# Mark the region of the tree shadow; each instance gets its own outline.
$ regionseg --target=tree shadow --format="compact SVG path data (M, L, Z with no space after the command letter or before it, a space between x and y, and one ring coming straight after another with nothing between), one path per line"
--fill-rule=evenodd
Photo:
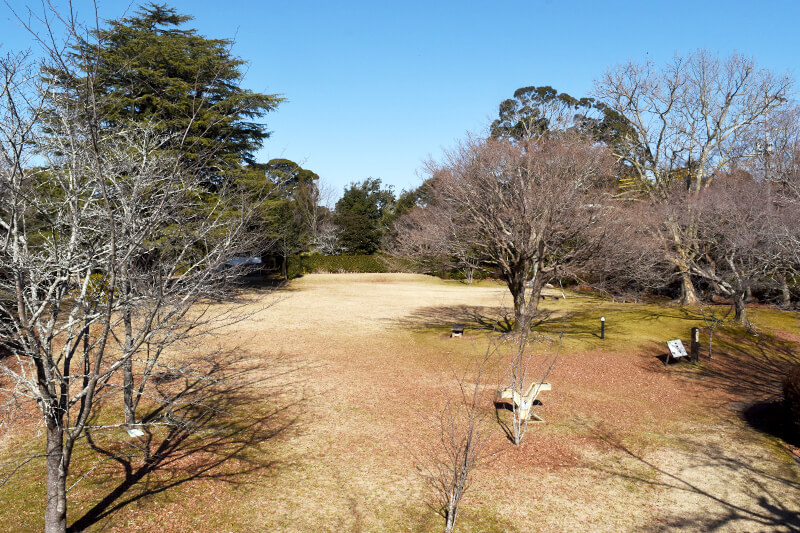
M658 359L665 370L689 379L702 381L704 387L727 392L727 396L718 407L733 408L751 428L778 438L794 446L800 445L800 437L794 434L782 401L782 382L792 366L800 363L800 355L795 344L773 334L762 332L755 336L738 327L721 329L715 333L712 359L708 359L707 340L701 337L700 360L696 363L687 358L682 358L681 363L664 365L666 354L660 352L661 345L653 345L645 350L655 354L653 359Z
M453 305L451 306L432 306L419 309L402 318L389 320L395 326L419 331L434 330L449 331L453 324L464 324L467 330L491 332L495 331L505 334L513 332L515 323L513 310L505 307ZM599 338L599 328L596 323L596 312L591 310L567 311L540 308L531 321L531 328L540 334L558 336L562 333L574 337L590 337Z
M673 531L679 529L698 531L712 531L745 525L749 530L770 531L800 531L800 508L797 497L800 493L800 476L794 471L787 475L774 469L756 465L746 453L735 454L736 447L732 445L730 451L717 444L687 438L683 443L695 459L690 469L700 467L713 470L720 479L738 480L743 492L737 500L730 496L728 483L719 489L691 480L687 476L667 470L633 451L619 439L599 431L592 431L596 437L634 461L638 467L645 467L646 474L639 473L632 469L627 470L620 466L612 468L595 464L589 465L592 469L645 486L682 492L696 496L701 503L696 512L686 513L676 511L671 515L656 517L657 523L648 524L643 530L650 531Z
M498 331L504 333L513 331L515 321L513 311L507 308L501 307L457 305L449 306L436 306L421 308L409 315L400 319L391 319L392 323L396 326L419 330L442 330L449 331L454 323L463 324L466 329L485 331Z
M775 401L782 397L782 381L791 366L800 363L800 357L794 344L769 333L762 332L757 336L742 334L738 330L731 332L724 331L714 335L713 360L705 360L706 365L704 375L707 382L714 386L722 388L742 398L742 402L751 403Z
M275 293L280 294L296 292L298 289L292 286L288 281L278 277L262 276L244 276L237 280L236 285L236 289L226 297L232 301L239 301L250 297L254 294L263 295Z
M470 330L509 332L513 331L514 322L513 311L507 307L453 305L451 306L432 306L419 309L403 318L390 320L393 325L417 330L437 330L448 331L453 323L464 323ZM580 307L572 309L540 307L530 326L537 332L544 335L557 336L563 334L573 339L600 340L600 316L605 312L595 305L583 306L586 302L582 300ZM606 335L620 335L619 330L620 325L629 325L639 321L654 321L662 319L673 319L690 320L690 316L677 307L649 308L638 306L633 311L607 310L615 315L613 323L606 322Z
M755 403L745 407L741 412L742 418L747 422L749 426L763 433L774 436L795 447L800 447L800 435L798 435L794 425L790 421L791 415L786 408L783 401L766 401ZM800 456L795 455L795 459L800 463Z
M280 391L292 386L291 377L298 367L289 363L268 375L256 371L255 362L229 354L217 354L212 360L204 360L203 364L164 373L153 379L155 394L159 398L141 419L142 436L120 441L119 436L104 432L86 431L86 437L90 448L106 461L115 463L123 475L116 485L67 529L71 532L82 531L99 522L110 519L114 513L133 503L176 488L190 481L209 480L234 485L248 484L257 475L267 473L279 467L281 462L272 451L273 442L298 430L299 419L295 409L305 402L302 396L288 402L279 398Z

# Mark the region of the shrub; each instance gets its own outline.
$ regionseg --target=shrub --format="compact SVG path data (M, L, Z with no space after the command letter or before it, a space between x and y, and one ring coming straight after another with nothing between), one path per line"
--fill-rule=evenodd
M329 256L317 254L295 256L290 259L288 269L289 278L293 278L306 273L383 273L408 271L410 267L404 261L391 257L378 254L372 255L347 255Z
M796 435L800 435L800 363L793 366L785 377L783 383L783 388L784 402L789 421Z

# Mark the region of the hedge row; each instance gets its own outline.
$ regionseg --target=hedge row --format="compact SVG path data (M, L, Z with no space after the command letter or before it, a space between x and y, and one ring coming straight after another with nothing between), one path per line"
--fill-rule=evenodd
M403 261L392 257L378 254L372 255L347 255L329 256L317 254L299 255L290 258L288 266L288 274L290 278L309 273L375 273L406 272L410 270L410 265Z

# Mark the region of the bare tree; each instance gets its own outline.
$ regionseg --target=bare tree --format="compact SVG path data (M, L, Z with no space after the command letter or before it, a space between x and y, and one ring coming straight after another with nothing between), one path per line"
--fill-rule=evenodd
M596 82L595 95L624 119L625 131L616 139L615 154L624 164L626 180L632 184L628 191L644 196L652 203L666 202L676 190L675 183L684 183L683 189L694 195L709 186L733 162L752 155L752 149L746 143L748 132L758 125L768 112L777 112L785 103L793 82L786 76L778 76L757 67L752 60L735 54L723 60L703 50L685 57L677 57L659 70L652 63L641 64L629 63L612 69ZM692 248L692 227L681 227L671 218L662 220L663 230L657 233L664 255L673 265L681 280L683 304L695 304L698 300L691 277L690 265L697 251ZM689 236L681 232L688 229Z
M314 208L313 216L309 218L314 221L313 227L311 231L311 241L312 249L325 255L335 255L341 252L338 240L338 230L332 216L335 192L334 188L328 183L320 180L318 187L318 193L317 204Z
M762 171L760 175L770 188L772 199L788 210L796 212L800 211L800 107L793 105L765 119L763 135L758 135L761 148L758 152L760 156L759 161ZM785 307L789 307L792 299L791 282L795 286L799 278L800 262L800 245L795 236L790 235L784 250L786 267L777 272L780 294L780 303Z
M236 190L222 183L212 197L205 193L202 176L185 171L175 156L163 151L164 140L146 127L131 124L105 136L102 148L104 178L111 192L109 211L117 238L118 270L113 289L120 313L122 331L112 328L111 339L123 357L123 402L126 426L131 427L136 423L136 409L153 374L164 370L160 355L175 342L208 334L210 330L237 319L238 315L230 309L223 311L215 304L230 295L237 285L237 279L251 267L243 258L252 250L254 239L245 231L246 213L256 206L232 204ZM239 208L240 212L232 216L230 210ZM101 280L103 273L99 271L96 277Z
M424 208L416 208L400 218L395 225L397 235L393 253L412 260L417 270L426 273L436 273L452 269L461 270L468 274L477 269L482 269L480 261L472 249L459 241L456 217L456 213L452 210Z
M746 297L756 282L774 282L776 273L786 269L785 244L796 232L797 218L795 209L788 210L773 202L767 185L745 176L740 178L728 177L728 186L713 186L688 201L682 201L671 204L674 209L667 216L676 221L685 235L693 234L695 241L690 243L696 251L689 264L690 272L711 283L716 292L732 299L735 311L734 320L743 325L749 325L746 313Z
M521 141L468 139L447 154L442 164L430 163L432 202L427 206L415 208L399 227L398 253L420 257L451 257L474 260L474 266L489 271L504 280L512 295L517 329L525 328L536 311L542 288L548 282L565 273L566 269L592 254L603 231L595 216L602 208L602 186L610 168L610 157L601 147L570 134Z
M135 422L135 409L164 350L179 339L185 339L219 319L192 304L220 298L243 267L229 264L230 259L248 250L248 208L241 206L237 192L222 184L211 194L200 185L207 179L180 162L180 150L163 150L164 140L146 127L122 125L108 127L97 113L91 67L71 64L83 58L64 54L60 46L49 46L48 72L79 80L72 68L88 74L79 87L51 86L41 76L41 65L28 64L26 56L8 56L0 62L0 280L0 344L10 356L0 361L1 393L11 405L28 400L38 405L46 436L46 486L45 531L65 532L67 523L66 485L74 446L85 433L102 395L119 392L118 375L122 374L126 425ZM73 39L80 37L74 21L64 21Z
M657 294L667 290L674 275L673 265L665 259L657 239L653 238L654 228L660 227L661 215L650 203L629 201L622 199L615 199L608 203L598 217L599 223L608 237L599 242L597 251L582 266L579 278L594 288L615 298L638 300L642 295Z
M491 344L473 368L468 368L455 379L458 391L456 397L447 399L437 421L439 432L438 441L427 449L426 456L421 458L418 467L434 498L433 509L445 519L444 533L452 533L455 528L462 499L470 487L474 471L488 455L488 441L485 431L487 417L487 373L496 353L496 346Z
M715 330L727 320L734 308L734 306L728 306L727 311L723 313L718 309L711 306L701 305L700 310L703 319L709 331L708 346L708 357L710 361L713 357L713 338Z

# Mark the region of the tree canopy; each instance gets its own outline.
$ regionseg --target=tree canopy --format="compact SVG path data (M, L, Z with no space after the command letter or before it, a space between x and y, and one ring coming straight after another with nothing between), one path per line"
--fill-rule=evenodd
M244 61L231 53L232 40L208 38L185 26L193 18L165 5L150 3L140 8L133 16L110 21L106 27L96 30L92 42L81 41L73 52L86 57L85 66L93 69L97 103L102 120L111 125L124 121L148 122L167 134L177 134L171 144L181 146L182 157L188 162L201 164L205 170L213 174L222 174L240 165L254 163L254 154L269 135L266 125L259 120L268 112L274 110L283 99L277 95L260 93L242 88Z
M395 201L395 197L391 187L382 188L381 179L369 178L359 183L351 183L335 206L335 222L339 229L339 242L344 251L351 253L373 254L380 248Z
M400 222L397 251L400 255L427 260L436 256L455 257L460 261L489 272L504 280L513 296L516 327L524 329L537 309L540 292L544 284L565 274L570 266L584 260L593 253L602 237L602 230L596 222L602 209L603 183L611 163L608 152L601 146L578 136L565 136L558 138L545 137L514 142L508 139L467 140L446 155L445 163L430 167L433 202L428 205L415 208Z

